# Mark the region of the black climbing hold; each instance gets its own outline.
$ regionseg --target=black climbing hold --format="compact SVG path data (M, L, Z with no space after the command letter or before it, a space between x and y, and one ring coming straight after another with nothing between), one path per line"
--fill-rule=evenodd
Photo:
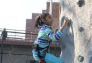
M84 57L80 55L78 57L78 61L81 62L85 61L84 60Z
M79 7L83 7L81 6L85 5L85 1L83 0L79 0L77 3Z
M83 32L84 30L83 26L82 28L81 26L79 29L80 32Z

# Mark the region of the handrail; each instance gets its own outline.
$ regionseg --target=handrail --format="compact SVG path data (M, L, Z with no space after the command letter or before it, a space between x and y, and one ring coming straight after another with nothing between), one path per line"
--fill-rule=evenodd
M23 39L30 40L28 39L32 40L32 37L38 35L36 33L30 32L26 33L25 30L18 30L10 29L6 29L8 35L7 38L14 38ZM1 38L1 34L3 30L4 29L0 28L0 36ZM31 37L26 37L27 35ZM21 31L22 31L22 32L21 33ZM24 32L23 33L23 31L24 31Z

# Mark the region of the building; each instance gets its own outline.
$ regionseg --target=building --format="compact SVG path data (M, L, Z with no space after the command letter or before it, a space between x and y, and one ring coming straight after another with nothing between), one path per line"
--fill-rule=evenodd
M0 40L0 63L30 63L30 59L31 61L33 59L32 54L32 45L37 35L38 30L35 28L34 29L35 21L35 17L41 14L37 13L33 13L32 15L32 19L30 18L31 19L26 19L26 33L23 33L18 31L14 32L16 31L8 31L8 33L13 33L16 37L16 33L18 36L18 34L22 34L25 35L25 39L19 39L18 37L14 38L7 38L7 39L2 41L1 37ZM59 13L58 14L59 8L59 3L55 3L54 1L53 5L52 9L53 8L52 14L54 19L55 20L53 25L54 29L54 30L58 28L58 26L56 26L60 23L58 23L59 21L59 17L58 19ZM60 47L55 47L57 48L52 49L54 48L50 48L50 52L56 54L54 55L59 56L61 48L60 50ZM47 9L41 11L44 12L49 12L50 3L48 1L47 4ZM57 51L59 52L56 52Z
M60 6L59 2L53 2L52 7L52 15L54 22L53 20L53 25L52 26L54 31L59 28L59 18L60 10ZM38 13L33 13L32 15L32 19L27 19L26 22L26 33L33 33L37 34L38 31L35 27L34 29L35 24L35 20L36 16L41 15ZM50 2L47 2L47 9L46 10L42 10L42 13L48 12L49 13L50 6ZM34 40L36 37L32 38L31 36L29 37L27 34L26 38L31 38Z

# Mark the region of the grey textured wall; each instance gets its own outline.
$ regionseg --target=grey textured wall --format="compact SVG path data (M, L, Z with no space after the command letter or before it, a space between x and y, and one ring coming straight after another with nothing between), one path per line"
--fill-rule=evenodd
M4 46L3 49L2 62L3 63L30 63L30 60L34 58L32 58L31 48L27 47L22 47L24 46L20 47L22 46ZM0 55L0 63L1 61L1 54ZM1 47L0 46L0 48L1 48ZM1 52L1 49L0 51Z
M30 63L30 60L33 60L33 57L32 57L32 47L29 47L29 46L14 46L12 45L11 47L10 45L5 45L3 47L2 63ZM50 48L50 51L49 52L57 56L59 56L60 53L60 48ZM1 54L0 54L0 62L1 62ZM0 47L0 53L1 53L1 47ZM56 51L58 51L56 52ZM0 45L1 46L1 45Z
M84 0L84 1L85 5L84 3L83 6L79 7L78 2L79 0L60 0L61 4L61 14L60 18L62 18L62 16L66 16L70 19L72 20L73 24L72 23L73 29L74 34L73 32L74 37L72 38L71 36L70 38L75 41L73 42L74 41L70 41L69 37L68 40L66 35L66 40L65 38L64 42L66 46L66 49L64 50L68 51L62 55L65 55L65 63L68 63L66 62L71 63L79 63L78 58L79 54L80 55L84 57L84 61L81 63L89 63L89 61L91 62L92 60L89 59L92 57L92 0ZM70 53L71 54L74 54L72 55L71 56L70 58ZM71 33L69 29L69 32L66 33ZM73 60L72 56L75 58ZM83 0L81 0L82 2Z

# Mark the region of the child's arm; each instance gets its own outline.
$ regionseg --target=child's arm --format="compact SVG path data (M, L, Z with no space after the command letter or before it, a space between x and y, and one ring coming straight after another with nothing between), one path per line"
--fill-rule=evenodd
M55 33L52 33L54 32L50 29L47 29L46 33L47 32L49 37L52 41L53 42L57 42L55 41L59 40L64 36L62 32L63 31L65 27L67 27L70 21L67 17L64 19L64 23L63 24L61 28L60 26L60 30Z
M50 28L46 29L46 31L50 40L52 40L52 42L55 42L59 40L64 36L62 32L61 31L57 31L55 34L52 30L53 29L48 29Z

